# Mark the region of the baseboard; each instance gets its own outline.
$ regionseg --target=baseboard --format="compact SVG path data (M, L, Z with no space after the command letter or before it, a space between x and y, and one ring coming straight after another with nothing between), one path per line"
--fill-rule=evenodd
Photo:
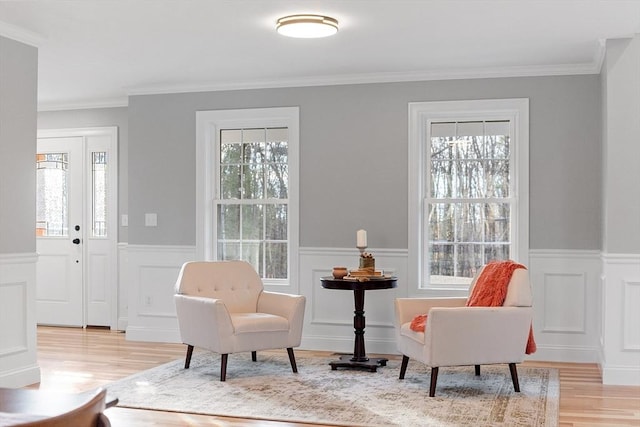
M35 384L41 382L41 373L39 365L32 365L23 368L1 373L0 376L0 383L3 387L12 388L20 388L29 385Z
M598 359L598 350L596 347L564 346L538 345L535 353L527 356L527 360L544 361L554 361L576 363L595 363Z
M604 385L617 385L640 386L640 367L620 366L608 366L601 366L602 374L602 381Z
M127 330L128 322L128 317L126 316L121 316L123 317L119 317L117 323L117 330L120 331L125 331Z

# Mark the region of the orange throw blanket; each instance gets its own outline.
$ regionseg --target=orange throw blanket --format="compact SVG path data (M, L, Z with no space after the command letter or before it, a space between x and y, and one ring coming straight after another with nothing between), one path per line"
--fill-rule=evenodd
M480 275L477 279L471 294L467 301L466 306L485 306L489 307L502 306L506 297L507 290L513 271L519 268L527 269L526 267L511 260L505 261L495 261L487 264ZM411 323L410 329L419 332L424 332L427 318L426 314L415 316ZM534 339L532 326L531 325L525 353L530 355L536 351L536 344Z

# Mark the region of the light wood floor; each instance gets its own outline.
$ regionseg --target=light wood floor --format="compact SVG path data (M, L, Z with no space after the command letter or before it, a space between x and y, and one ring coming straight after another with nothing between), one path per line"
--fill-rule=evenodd
M106 385L113 381L167 362L185 357L185 345L135 342L125 340L125 333L96 329L38 327L38 361L42 374L41 383L30 387L71 392L79 392ZM524 365L558 368L560 373L560 406L559 427L608 426L640 426L640 387L602 385L598 367L594 364L581 364L538 362L525 362ZM138 410L115 407L105 411L113 427L169 426L272 427L309 427L318 425L288 423L196 415L155 411ZM330 360L330 352L311 352L318 355L326 355Z

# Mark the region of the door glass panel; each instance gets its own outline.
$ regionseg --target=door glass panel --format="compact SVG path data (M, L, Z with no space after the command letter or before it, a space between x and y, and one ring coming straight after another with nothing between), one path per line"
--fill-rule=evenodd
M36 155L37 170L36 231L36 236L68 236L68 153L47 153Z
M106 179L107 157L107 152L92 152L92 181L93 185L92 192L92 231L94 237L103 237L107 236L106 219L107 191Z

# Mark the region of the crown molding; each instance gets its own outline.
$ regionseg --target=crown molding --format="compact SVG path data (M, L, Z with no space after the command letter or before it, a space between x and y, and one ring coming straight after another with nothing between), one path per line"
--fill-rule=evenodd
M92 100L56 103L38 103L38 112L53 111L73 110L94 109L104 108L127 107L128 105L128 97L120 97L116 98L109 98Z
M34 47L38 47L44 44L47 38L42 35L8 23L0 21L0 36L1 36L20 42Z
M431 71L425 71L390 73L372 73L335 76L314 76L295 79L281 80L283 79L272 80L195 84L163 86L142 86L126 88L128 96L199 92L296 87L325 86L355 84L386 83L420 81L496 78L553 76L595 74L599 74L602 60L596 58L597 61L591 63L522 67L459 69L450 69ZM604 54L598 54L598 58Z
M141 86L125 88L127 97L58 103L40 103L37 111L48 111L124 107L128 106L128 96L135 96L243 90L345 85L354 84L365 84L470 79L529 77L599 74L604 59L605 45L601 43L592 63L525 67L458 69L393 73L372 73L335 76L313 76L296 79L281 80L241 81L234 82L175 85Z

